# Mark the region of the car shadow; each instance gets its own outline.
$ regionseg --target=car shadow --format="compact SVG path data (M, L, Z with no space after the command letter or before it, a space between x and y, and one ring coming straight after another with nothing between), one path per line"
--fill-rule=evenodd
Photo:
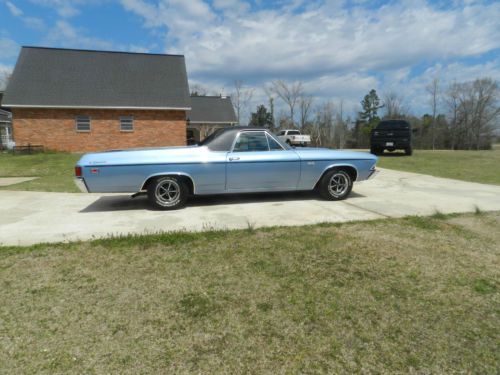
M282 202L305 200L318 201L323 201L316 192L306 192L257 193L239 194L232 194L197 196L190 197L187 203L187 207L197 207L238 204L247 203ZM133 198L129 195L115 195L113 196L105 196L101 197L83 209L79 211L80 213L103 212L120 211L143 210L155 210L144 195ZM364 196L355 192L351 192L348 199L359 198Z

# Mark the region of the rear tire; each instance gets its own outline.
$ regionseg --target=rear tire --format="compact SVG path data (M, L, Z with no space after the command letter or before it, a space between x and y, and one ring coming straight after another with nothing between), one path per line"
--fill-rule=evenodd
M405 151L405 155L410 156L412 155L412 147L410 146L406 148Z
M173 210L181 208L185 206L189 192L188 188L183 180L175 176L163 176L155 179L149 184L147 191L148 199L154 208L162 210Z
M350 193L352 189L353 185L352 177L346 171L339 169L332 169L325 174L320 181L319 188L319 192L321 196L325 199L330 200L341 200L346 198Z

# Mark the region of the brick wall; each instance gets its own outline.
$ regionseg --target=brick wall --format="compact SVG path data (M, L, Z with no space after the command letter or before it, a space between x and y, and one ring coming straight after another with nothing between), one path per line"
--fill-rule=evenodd
M97 110L55 109L13 108L13 132L14 140L18 146L30 144L37 145L42 145L49 150L76 152L98 151L110 149L138 147L150 147L177 146L186 144L186 111L167 111L153 110L149 111L131 110ZM91 132L76 132L75 116L91 116ZM134 116L134 132L120 132L120 116Z

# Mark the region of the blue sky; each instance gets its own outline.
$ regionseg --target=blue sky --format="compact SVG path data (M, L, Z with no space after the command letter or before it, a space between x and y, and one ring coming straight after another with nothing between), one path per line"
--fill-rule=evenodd
M307 92L315 98L316 106L326 101L341 102L354 113L363 95L373 87L382 95L390 91L398 92L414 114L422 114L428 110L426 86L434 77L438 77L443 92L452 81L465 81L485 76L500 80L500 1L375 1L281 0L275 1L209 0L0 0L0 72L9 72L14 66L21 45L185 54L191 85L202 85L212 94L232 93L234 80L242 80L247 88L254 90L252 106L267 102L264 87L273 80L302 81Z

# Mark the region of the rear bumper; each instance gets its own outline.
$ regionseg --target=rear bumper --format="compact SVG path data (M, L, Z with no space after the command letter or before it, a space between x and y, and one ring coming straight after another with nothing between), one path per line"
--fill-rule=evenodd
M411 143L394 140L373 140L371 143L371 147L382 148L390 148L401 149L405 149L411 146ZM387 143L391 143L392 141L393 145L388 147Z
M83 178L75 177L74 180L75 185L77 186L80 191L84 193L88 193L89 192L87 187Z

